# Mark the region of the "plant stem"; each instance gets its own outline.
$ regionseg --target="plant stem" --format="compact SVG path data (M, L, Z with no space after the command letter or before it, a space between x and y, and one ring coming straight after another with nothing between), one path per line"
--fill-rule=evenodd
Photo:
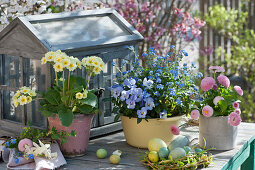
M68 90L69 92L69 88L70 84L69 86L70 82L70 71L68 71Z
M90 70L87 76L87 80L86 89L87 90L90 80L92 74L92 70Z
M64 74L64 69L63 71L63 90L62 94L64 97L64 85L65 81Z
M55 70L55 78L56 84L58 87L58 81L57 72Z

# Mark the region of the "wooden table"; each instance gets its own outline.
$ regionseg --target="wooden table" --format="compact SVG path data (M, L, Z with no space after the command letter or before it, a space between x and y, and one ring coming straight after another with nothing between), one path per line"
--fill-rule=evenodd
M90 170L95 169L116 169L143 170L147 169L139 161L139 154L146 151L143 149L138 149L127 144L124 137L123 132L119 132L114 134L99 138L91 140L88 149L87 154L81 157L71 158L67 158L68 164L60 168L64 170L69 169L75 170L82 169ZM239 126L238 133L237 145L235 149L228 151L210 151L214 155L213 160L215 164L210 165L206 170L215 170L219 169L228 170L236 170L239 166L243 170L255 170L254 162L255 160L254 146L255 142L255 124L249 123L243 123ZM194 139L194 143L198 142L198 127L183 127L180 134L188 136L191 140ZM113 165L109 163L109 157L111 153L117 149L122 150L123 154L119 165ZM104 148L108 151L108 155L106 159L98 159L96 156L96 150L100 148ZM5 169L6 165L2 163L0 165L0 169Z

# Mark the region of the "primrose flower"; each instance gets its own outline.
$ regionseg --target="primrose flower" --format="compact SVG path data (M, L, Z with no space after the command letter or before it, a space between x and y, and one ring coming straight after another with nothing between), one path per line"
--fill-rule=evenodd
M142 107L140 111L139 109L137 112L138 118L145 118L147 113L147 109L144 107Z
M203 79L202 80L200 85L202 90L206 92L207 91L211 89L212 89L213 85L215 84L215 80L211 77L206 77Z
M177 125L174 124L170 126L170 130L173 135L179 135L180 133L180 131Z
M61 63L57 63L53 65L54 70L57 72L63 71L63 64Z
M240 115L241 114L241 110L238 108L237 110L236 108L234 112Z
M88 91L84 89L82 95L83 93L83 97L81 98L86 99L87 97Z
M77 92L79 93L76 93L76 99L82 99L83 98L83 94L81 92Z
M227 88L230 86L230 80L228 79L229 78L223 75L221 75L217 77L218 82L222 85Z
M232 112L228 117L228 123L232 126L237 126L241 123L242 119L241 120L240 114L238 114L234 112Z
M44 57L42 57L41 60L41 64L46 64L47 63L47 59Z
M191 118L191 119L198 120L200 114L198 110L196 109L194 110L192 110L190 114Z
M204 106L202 110L202 114L207 117L211 117L213 114L213 108L211 106L207 105L205 106Z
M146 99L145 102L146 102L145 105L147 110L151 110L154 108L152 107L156 107L155 106L153 98L150 97Z
M224 100L224 98L220 96L216 96L213 100L214 105L217 105L220 100Z
M27 104L27 97L23 95L21 97L20 95L19 101L20 105L23 105Z
M234 109L238 109L239 107L239 103L237 102L233 102L232 106L233 106Z
M241 87L239 86L234 86L235 91L241 96L243 96L243 91Z
M72 62L70 62L70 63L67 67L68 70L70 71L74 71L77 67L76 63Z
M29 139L25 138L21 140L20 139L18 146L19 151L24 152L26 148L27 145L30 149L33 145L33 142Z

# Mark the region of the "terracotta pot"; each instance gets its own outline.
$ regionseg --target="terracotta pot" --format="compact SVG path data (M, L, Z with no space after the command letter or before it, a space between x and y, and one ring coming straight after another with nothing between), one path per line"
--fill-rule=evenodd
M237 130L238 130L237 126L232 126L228 124L228 116L210 117L208 118L204 116L200 116L199 121L199 146L203 148L204 148L204 138L206 141L206 149L213 148L215 148L215 150L229 150L233 149L236 145Z
M170 131L170 127L172 124L176 124L178 126L182 117L183 116L172 117L174 118L160 119L148 119L148 122L144 120L142 120L138 125L137 122L137 118L130 118L126 116L121 116L122 125L125 137L128 144L135 147L142 148L147 148L148 146L148 141L152 138L159 138L166 142L167 146L174 138L174 136Z
M74 137L68 137L67 142L60 146L62 152L64 156L72 157L76 156L80 156L84 155L87 149L90 135L90 131L92 119L94 115L94 114L87 115L81 114L74 114L74 119L71 125L68 127L63 126L60 121L58 115L56 115L53 117L48 117L49 124L50 128L55 127L59 131L63 130L68 132L70 133L73 129L78 134Z

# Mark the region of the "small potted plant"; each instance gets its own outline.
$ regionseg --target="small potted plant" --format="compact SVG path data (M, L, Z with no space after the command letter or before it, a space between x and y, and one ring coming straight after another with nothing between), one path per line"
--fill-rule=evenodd
M41 106L40 110L44 116L48 118L50 128L54 127L58 130L63 130L69 132L75 130L77 134L76 137L69 137L67 143L61 145L61 149L64 155L75 156L84 154L87 149L92 119L95 113L99 113L98 104L98 97L94 94L96 90L89 90L88 88L91 76L99 74L104 67L104 64L101 58L94 56L83 58L81 62L78 58L70 57L59 50L55 52L48 52L41 60L42 64L50 63L53 67L55 72L55 80L53 86L44 93L37 94L35 91L25 87L20 88L13 97L13 102L15 106L22 105L29 103L34 99L39 99ZM86 70L86 79L71 74L76 68L82 69L83 66Z
M147 148L148 141L152 138L157 137L163 140L169 145L174 135L170 133L170 126L173 127L172 133L179 132L176 129L182 116L190 112L191 106L198 90L194 84L194 80L202 77L201 73L194 73L195 65L192 63L190 67L185 63L181 65L180 63L184 56L189 56L184 50L176 51L173 45L166 56L158 56L156 51L152 48L148 48L150 50L142 55L146 60L145 67L140 65L137 54L134 61L123 61L122 66L116 68L120 71L117 75L117 83L111 87L112 93L112 101L114 104L113 112L117 113L115 120L117 120L121 117L122 124L127 143L133 146L143 148ZM132 68L128 71L123 71L125 64L129 64ZM128 48L135 53L133 46Z
M200 85L203 92L201 96L200 100L195 103L196 108L190 114L192 119L199 119L199 146L209 148L214 148L217 150L229 150L234 148L236 140L237 132L237 127L242 121L240 116L241 112L239 105L240 102L239 97L243 95L243 90L238 86L234 86L234 89L230 85L230 80L224 75L218 73L224 72L224 68L217 66L212 66L208 68L213 72L214 77L207 77L203 78ZM206 140L206 146L205 146L204 140ZM201 116L199 116L201 112Z

